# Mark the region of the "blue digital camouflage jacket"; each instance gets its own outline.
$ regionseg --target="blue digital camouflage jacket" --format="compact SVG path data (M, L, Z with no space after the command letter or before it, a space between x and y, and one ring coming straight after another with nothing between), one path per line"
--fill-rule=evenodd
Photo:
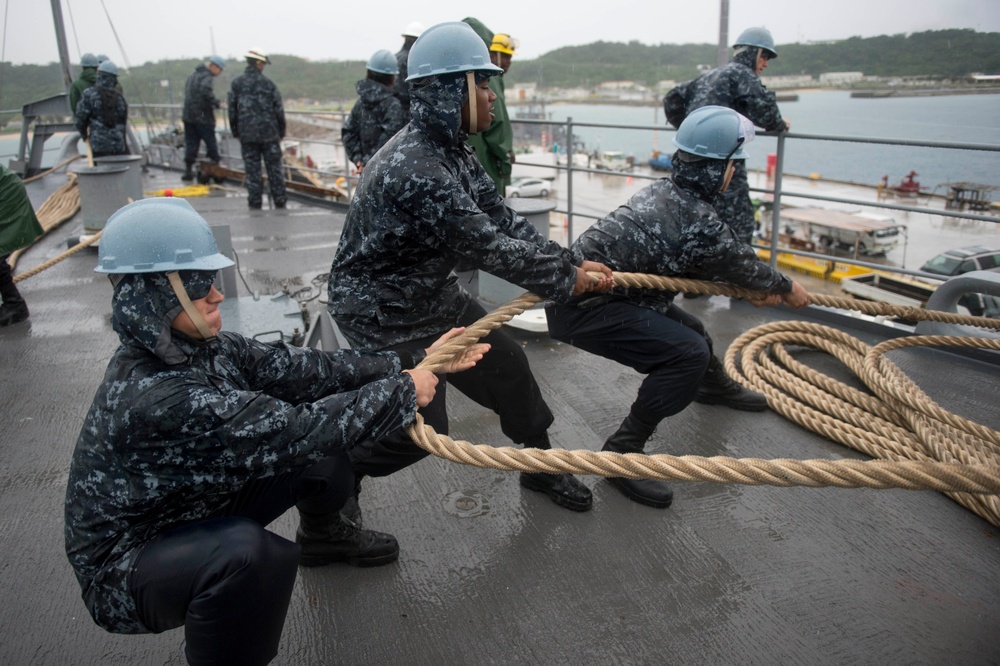
M411 88L411 122L381 149L364 170L347 216L329 277L329 310L354 347L375 350L441 333L452 327L474 298L460 286L453 270L460 260L550 299L569 300L575 283L576 268L583 259L554 242L547 241L528 220L509 209L466 142L467 134L460 126L466 83L463 75L432 77Z
M122 94L116 90L117 77L105 72L98 72L95 84L84 90L75 110L75 125L82 138L90 141L92 152L102 154L127 154L126 141L128 106Z
M687 163L675 156L672 160L676 171L669 177L655 181L639 191L626 203L582 233L571 247L587 259L602 262L613 270L721 282L768 292L787 293L793 288L791 281L759 259L751 247L737 238L731 228L719 218L710 202L724 178L724 162L711 160ZM616 287L612 295L665 313L673 297L672 292Z
M213 83L215 78L206 65L200 64L188 78L185 84L185 95L182 114L182 121L188 123L215 126L215 119L214 110L220 107L220 102L214 94Z
M352 164L367 164L373 155L406 124L401 104L390 88L370 79L364 79L357 82L356 87L359 97L342 129L342 141Z
M242 142L263 143L276 142L284 138L286 130L286 121L281 96L275 84L253 65L248 65L242 74L232 81L228 97L228 111L230 126L233 136Z
M735 110L749 119L757 126L769 131L778 131L785 128L774 94L763 85L755 71L756 59L756 49L748 49L739 53L727 64L677 86L664 99L665 110L670 118L669 104L676 99L683 105L684 111L681 120L696 109L710 105L722 106Z
M412 423L417 406L413 381L400 371L418 361L423 352L407 354L342 351L328 353L281 343L264 344L227 331L211 342L195 341L169 328L181 307L162 274L127 275L113 296L113 325L122 342L109 363L79 435L70 468L65 507L65 539L67 555L81 585L83 599L96 624L117 633L145 633L129 588L129 575L143 546L161 531L184 522L204 518L223 507L245 482L301 468L348 448L367 437L379 437ZM193 272L184 278L187 287L197 274Z

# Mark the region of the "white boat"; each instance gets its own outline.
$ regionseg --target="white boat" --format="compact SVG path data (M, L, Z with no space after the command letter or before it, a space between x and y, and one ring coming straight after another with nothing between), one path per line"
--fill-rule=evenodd
M899 224L891 217L878 214L859 212L849 212L813 207L782 207L780 214L780 221L784 226L785 232L829 249L836 247L855 250L860 254L872 256L884 255L895 248L906 231L905 225Z
M614 171L630 171L634 165L632 160L623 153L625 152L614 150L599 152L594 163L594 168L604 169Z

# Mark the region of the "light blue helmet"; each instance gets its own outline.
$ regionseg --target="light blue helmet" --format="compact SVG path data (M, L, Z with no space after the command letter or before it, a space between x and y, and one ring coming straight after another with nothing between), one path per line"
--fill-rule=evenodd
M743 31L734 43L733 47L748 46L761 48L767 51L771 60L777 57L773 38L770 32L766 28L760 27L750 27Z
M232 266L234 262L220 253L208 223L184 199L167 197L138 200L123 207L109 217L100 239L97 272L111 274L156 273L186 270L213 271Z
M382 74L393 75L397 75L399 71L395 55L386 49L382 49L375 52L369 59L366 66L368 70Z
M100 62L97 57L93 54L88 52L82 55L81 59L80 66L84 68L95 68L99 66Z
M98 67L98 72L110 74L117 77L119 73L118 67L110 60L104 60Z
M109 60L108 56L104 54L98 54L96 57L99 63Z
M690 113L681 124L673 139L674 145L684 152L706 158L723 160L734 159L745 159L749 156L742 147L755 137L755 129L751 121L732 109L719 106L706 106L697 109Z
M491 62L489 51L483 40L466 22L446 22L431 27L424 31L410 49L408 60L408 73L407 82L433 76L471 71L480 71L495 74L502 73L502 69Z
M221 57L217 55L214 55L208 58L209 63L216 65L220 70L224 70L226 64L225 60Z

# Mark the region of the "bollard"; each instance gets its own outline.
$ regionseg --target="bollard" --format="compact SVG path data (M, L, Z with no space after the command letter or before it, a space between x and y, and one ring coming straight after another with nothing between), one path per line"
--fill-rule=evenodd
M144 198L143 182L142 175L142 167L141 163L144 158L142 155L111 155L94 158L95 165L127 166L128 170L125 176L125 186L127 195L133 202Z
M103 229L108 218L117 210L128 203L130 195L127 189L127 166L106 164L92 167L83 167L76 170L80 197L81 215L85 232L92 233Z

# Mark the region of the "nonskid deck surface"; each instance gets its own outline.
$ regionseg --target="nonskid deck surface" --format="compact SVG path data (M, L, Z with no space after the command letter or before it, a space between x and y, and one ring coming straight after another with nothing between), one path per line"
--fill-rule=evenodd
M599 477L582 477L595 492L594 510L580 515L560 508L542 496L519 488L515 474L467 467L432 458L388 478L366 480L362 497L366 526L395 534L402 546L399 562L376 570L335 566L300 571L276 664L874 663L989 664L1000 658L1000 531L938 493L928 491L807 489L676 483L674 506L662 511L631 503ZM117 341L109 323L110 285L93 271L95 253L87 250L20 284L31 311L30 323L0 330L5 387L0 395L0 514L5 537L0 543L7 583L0 618L0 662L14 664L183 664L183 632L125 637L104 633L88 617L63 551L62 511L67 469L80 424ZM213 224L229 224L249 288L272 294L283 282L304 286L329 269L344 213L293 203L288 210L248 213L243 198L216 196L190 201ZM510 331L522 342L556 420L551 432L556 447L597 449L625 415L641 378L635 372L536 334ZM751 414L695 404L659 425L649 452L770 458L864 458L790 423L774 412ZM997 366L927 350L894 353L893 359L946 408L1000 429ZM720 352L742 331L763 322L801 314L751 307L716 297L682 301L681 305L704 319ZM477 443L507 445L494 416L450 390L451 435ZM58 254L75 231L72 222L27 252L18 268L23 271ZM290 511L271 527L291 539L296 519ZM810 355L817 366L844 377L836 362ZM160 183L177 181L176 175L153 173ZM320 309L325 293L308 306Z

